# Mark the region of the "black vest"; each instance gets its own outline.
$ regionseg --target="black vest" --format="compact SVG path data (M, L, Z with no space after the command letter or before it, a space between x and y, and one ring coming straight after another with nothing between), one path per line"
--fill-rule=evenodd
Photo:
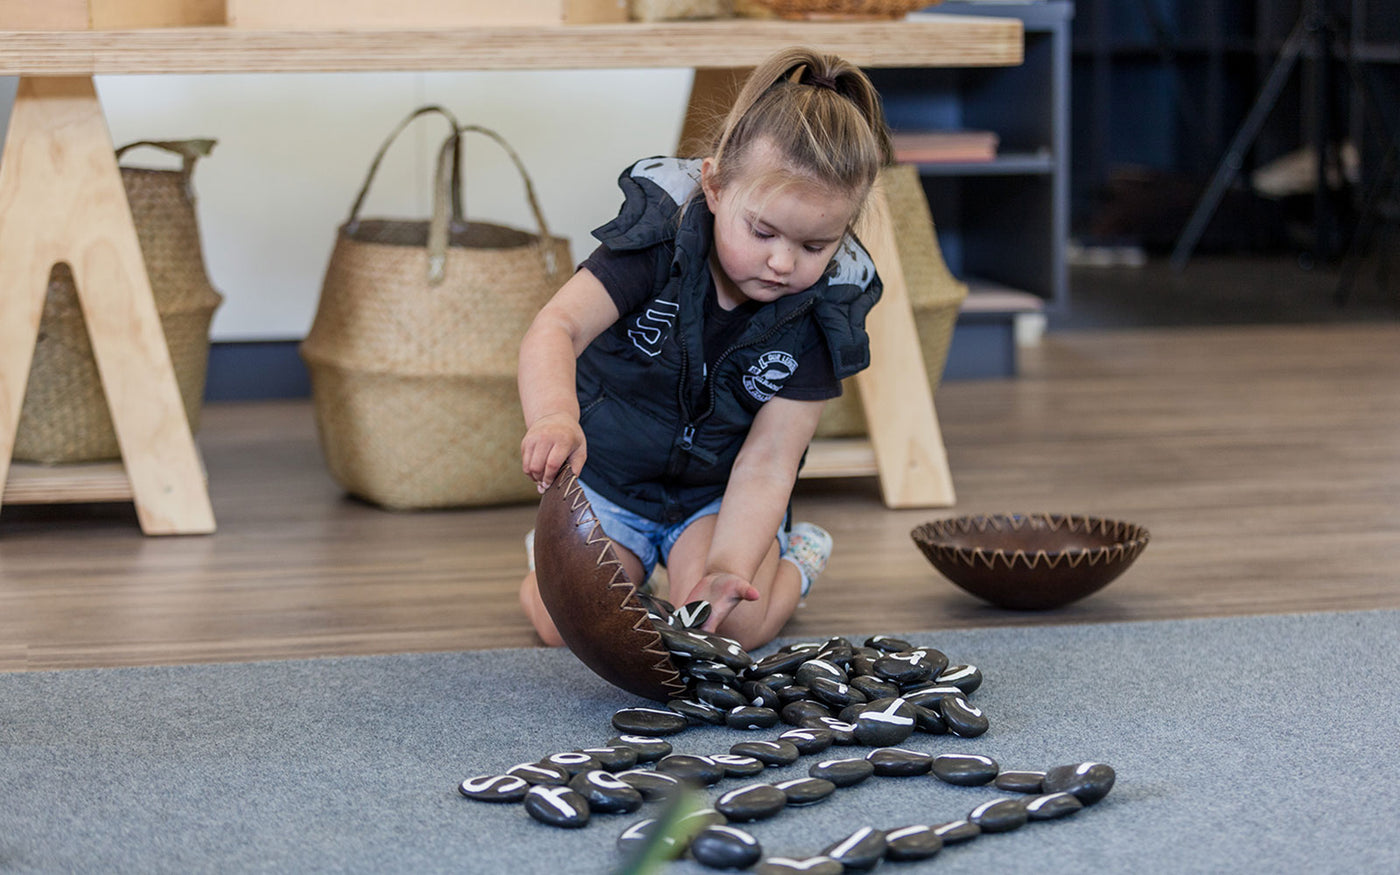
M583 479L606 498L653 521L675 524L723 493L734 461L761 406L780 389L806 347L826 341L838 380L848 377L869 365L869 344L863 321L883 289L868 253L848 234L822 280L810 288L763 306L752 317L737 341L721 354L706 375L701 322L710 283L708 260L712 243L713 217L699 191L700 161L656 157L633 164L618 180L626 198L617 218L593 232L603 244L617 252L655 247L657 268L652 295L643 306L623 315L588 346L577 361L577 382L581 423L589 444Z

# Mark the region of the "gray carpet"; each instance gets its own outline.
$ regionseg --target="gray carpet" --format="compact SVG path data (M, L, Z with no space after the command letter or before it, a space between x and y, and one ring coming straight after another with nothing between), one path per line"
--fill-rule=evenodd
M599 816L584 830L561 831L535 823L517 806L494 806L462 799L455 790L460 779L608 739L612 711L639 701L604 684L563 651L519 650L265 663L0 675L0 872L475 872L546 873L611 872L619 861L614 839L640 815ZM1099 759L1117 768L1118 784L1108 799L1073 816L947 848L930 862L881 865L883 872L1400 872L1394 828L1400 773L1400 612L1352 613L904 634L982 668L988 681L973 697L993 721L980 739L916 736L906 745L928 751L985 753L1011 769ZM926 778L872 778L811 808L791 810L751 828L771 854L813 853L865 823L883 828L956 819L998 793L988 788L955 788ZM738 740L777 734L694 728L672 738L678 752L721 753ZM804 775L812 757L769 776ZM682 861L668 872L707 871ZM902 629L850 630L851 637Z

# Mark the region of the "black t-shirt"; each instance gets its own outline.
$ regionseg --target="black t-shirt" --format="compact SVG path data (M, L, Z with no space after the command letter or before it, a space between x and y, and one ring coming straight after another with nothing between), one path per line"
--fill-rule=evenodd
M582 264L602 283L620 313L625 316L644 304L652 295L656 274L656 250L652 248L617 252L600 245ZM777 394L791 400L825 400L841 395L841 384L835 377L830 355L824 339L816 325L812 323L813 343L803 344L809 351L798 357L798 366ZM703 310L703 343L707 369L743 332L754 312L765 305L761 302L747 301L729 311L720 306L712 278L709 283Z

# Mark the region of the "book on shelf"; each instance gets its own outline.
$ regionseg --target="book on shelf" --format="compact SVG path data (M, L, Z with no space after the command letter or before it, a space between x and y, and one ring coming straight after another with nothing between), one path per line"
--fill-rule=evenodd
M1000 138L995 132L971 130L952 130L946 131L897 132L891 136L896 160L905 163L969 162L991 161L996 158Z

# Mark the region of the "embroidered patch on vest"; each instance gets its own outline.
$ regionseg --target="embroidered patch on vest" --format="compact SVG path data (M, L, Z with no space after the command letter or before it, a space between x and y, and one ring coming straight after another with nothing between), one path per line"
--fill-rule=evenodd
M762 353L749 368L743 378L743 385L750 395L760 402L766 402L774 396L798 368L796 358L780 349Z

